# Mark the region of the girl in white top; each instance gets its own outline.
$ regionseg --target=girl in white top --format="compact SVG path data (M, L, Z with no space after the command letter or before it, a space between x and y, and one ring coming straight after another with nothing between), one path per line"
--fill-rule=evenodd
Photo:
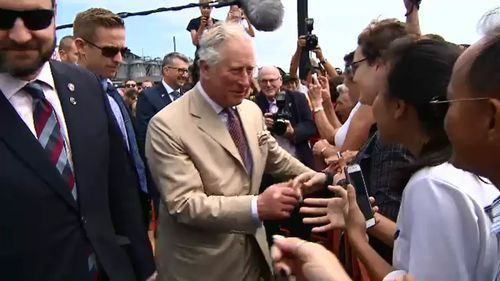
M349 127L354 116L361 106L361 102L357 102L353 109L351 111L348 118L337 131L334 137L334 145L340 148L342 147L345 141L349 128Z
M350 200L349 205L353 206L344 217L350 243L370 274L371 280L394 280L398 275L409 273L420 281L434 280L473 281L494 280L499 267L500 253L497 238L491 231L491 222L484 210L500 193L494 186L472 174L456 168L447 162L452 151L444 129L444 119L448 105L440 103L431 103L432 100L445 98L452 67L460 52L456 46L443 42L405 38L394 41L386 54L382 81L386 81L384 88L375 98L373 110L382 142L400 143L412 152L417 159L412 165L401 170L403 197L396 225L380 215L378 224L369 233L390 245L393 240L394 248L392 266L385 262L370 246L366 240L366 231L363 217L354 201Z

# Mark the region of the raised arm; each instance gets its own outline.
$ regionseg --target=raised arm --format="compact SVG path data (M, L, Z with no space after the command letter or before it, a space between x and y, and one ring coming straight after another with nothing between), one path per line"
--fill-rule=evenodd
M421 36L421 31L419 21L419 5L421 4L415 5L414 2L416 1L408 0L404 0L404 3L406 8L406 12L405 16L406 16L407 29L410 34L415 34L413 35Z
M327 61L322 52L322 50L320 46L317 46L317 48L313 50L316 56L316 57L319 61L319 62L324 68L325 69L328 76L328 78L335 77L333 76L338 76L338 74L333 65L328 61Z

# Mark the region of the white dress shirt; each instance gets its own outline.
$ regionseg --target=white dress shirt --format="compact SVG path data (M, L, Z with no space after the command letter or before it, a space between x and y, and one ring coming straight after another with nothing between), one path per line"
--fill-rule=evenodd
M0 89L4 95L14 108L23 121L35 137L37 138L33 116L33 100L32 95L21 89L29 83L37 80L42 82L41 85L46 99L52 106L56 114L56 115L64 141L66 150L70 164L73 167L71 148L69 140L69 136L59 97L56 91L51 69L50 65L47 61L42 67L40 73L31 81L20 80L6 73L0 73Z
M172 102L175 101L175 98L173 94L171 94L175 91L178 91L180 94L180 89L175 90L171 87L162 79L162 81L161 79L162 84L166 90Z
M200 82L198 82L195 86L198 91L205 99L209 104L214 111L218 115L222 122L227 125L228 116L224 111L223 113L224 108L211 99L203 88ZM260 219L258 213L257 202L258 196L254 196L252 199L251 204L251 208L252 216L255 220L256 222L260 223Z

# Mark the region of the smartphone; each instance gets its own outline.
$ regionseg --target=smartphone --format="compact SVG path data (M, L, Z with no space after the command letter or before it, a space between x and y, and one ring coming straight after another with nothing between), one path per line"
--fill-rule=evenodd
M366 227L369 228L375 225L375 218L374 218L371 205L369 201L369 197L364 178L362 172L361 167L357 164L353 164L345 167L346 178L349 184L353 185L356 191L356 196L358 205L360 208L365 218L366 222Z
M313 82L318 81L318 74L317 73L313 73L312 76Z

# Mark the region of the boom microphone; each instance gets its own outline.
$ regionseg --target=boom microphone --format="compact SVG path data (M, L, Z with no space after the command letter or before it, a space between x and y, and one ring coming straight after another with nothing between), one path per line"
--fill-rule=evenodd
M243 10L248 18L250 22L257 30L264 31L273 31L277 29L282 25L284 14L284 8L280 0L241 0L237 2L239 2Z

